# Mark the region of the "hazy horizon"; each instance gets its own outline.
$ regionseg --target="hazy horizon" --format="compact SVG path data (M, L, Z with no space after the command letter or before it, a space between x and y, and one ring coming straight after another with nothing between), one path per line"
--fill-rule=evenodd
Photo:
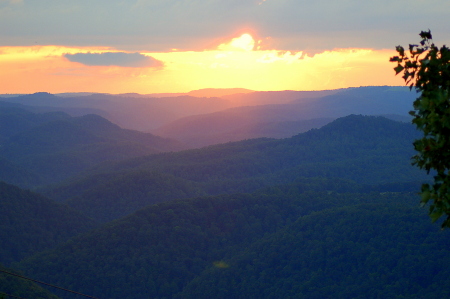
M194 89L183 92L166 92L144 93L134 92L132 91L116 93L105 92L97 91L99 92L81 91L72 91L56 92L54 93L42 90L26 93L0 93L0 97L5 96L14 96L29 95L43 93L53 94L54 95L67 97L85 95L101 94L116 95L132 95L166 97L183 95L187 95L197 97L212 97L208 94L222 94L213 96L217 97L241 93L266 92L278 92L289 91L300 92L329 91L347 89L354 89L364 87L408 87L404 85L366 85L364 86L351 86L339 88L327 89L319 89L307 90L303 89L299 90L290 89L272 90L254 90L236 87L222 88L207 87L198 89ZM241 91L235 91L237 90L243 90Z

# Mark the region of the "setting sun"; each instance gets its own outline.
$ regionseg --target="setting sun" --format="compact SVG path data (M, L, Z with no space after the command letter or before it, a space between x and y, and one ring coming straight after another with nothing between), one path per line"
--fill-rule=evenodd
M228 43L219 45L218 48L219 50L228 51L242 50L246 51L250 51L254 49L255 43L255 42L253 38L250 34L244 34L239 37L235 38L234 38Z
M279 50L262 50L254 46L262 41L256 41L250 34L246 33L216 45L215 49L196 51L173 50L169 52L152 52L132 53L104 47L86 48L55 46L13 47L0 47L0 80L5 83L1 92L6 93L30 93L43 90L51 92L87 91L122 93L131 91L141 93L168 92L185 92L196 89L207 88L231 88L240 87L255 90L311 90L328 89L375 84L386 85L401 85L401 80L393 75L387 57L393 56L393 51L365 49L337 49L314 54Z

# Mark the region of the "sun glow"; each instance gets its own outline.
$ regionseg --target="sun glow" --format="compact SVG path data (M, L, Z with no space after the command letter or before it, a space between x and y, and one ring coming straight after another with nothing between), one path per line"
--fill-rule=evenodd
M59 92L71 92L82 91L120 93L129 92L148 93L171 92L185 92L196 89L207 88L231 88L240 87L255 90L314 90L373 85L403 85L401 78L395 77L388 59L396 53L390 50L354 49L336 49L311 55L301 51L297 52L276 50L263 50L259 48L260 41L255 40L250 34L246 33L217 45L215 49L196 51L173 50L169 52L141 52L140 56L147 56L159 62L159 67L129 67L100 64L89 65L79 62L69 61L67 54L121 52L115 49L105 48L85 48L54 46L14 47L0 47L0 93L30 93L38 91ZM100 55L86 55L92 60L100 59ZM130 57L138 53L128 53Z
M237 50L250 51L254 50L255 42L253 38L250 34L244 34L239 37L235 38L234 38L228 43L222 44L218 46L218 49L224 51L233 51Z

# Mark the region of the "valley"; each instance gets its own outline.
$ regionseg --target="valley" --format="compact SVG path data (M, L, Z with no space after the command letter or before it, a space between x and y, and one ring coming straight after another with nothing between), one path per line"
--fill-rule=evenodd
M207 89L184 94L137 95L79 94L54 95L46 93L0 97L0 198L1 268L98 298L437 298L449 297L450 234L429 219L417 193L421 184L433 178L410 164L414 151L412 143L419 135L408 114L416 95L407 88L384 86L305 92L298 91L258 92L240 89ZM8 275L0 275L0 292L32 298L80 298L54 288L46 291L34 284L7 283Z

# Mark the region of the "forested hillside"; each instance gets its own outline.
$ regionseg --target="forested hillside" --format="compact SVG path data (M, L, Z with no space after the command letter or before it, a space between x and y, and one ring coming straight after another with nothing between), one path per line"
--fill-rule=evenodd
M58 204L43 196L29 191L23 190L15 186L0 182L0 209L1 213L0 222L0 238L1 242L0 251L0 263L6 265L19 261L24 258L39 251L51 248L64 241L80 233L85 232L93 228L98 224L95 221L64 205Z
M252 194L237 194L167 202L152 206L68 242L52 251L25 260L19 265L28 275L94 295L100 298L246 298L287 298L291 296L318 298L330 297L339 298L402 298L417 295L421 298L445 298L449 293L449 256L450 235L446 232L442 233L437 225L432 225L418 205L418 197L412 194L368 194L316 192L301 192L301 185L285 188L274 188Z
M417 200L412 197L398 194L380 196L376 201L320 211L303 217L273 234L263 238L229 259L224 259L222 266L212 265L189 283L183 291L172 298L430 298L447 298L450 294L450 271L447 266L450 262L449 250L450 242L450 235L439 231L413 203Z
M185 148L182 144L147 133L123 129L98 115L88 115L77 117L72 117L62 112L34 113L28 111L21 106L0 105L0 166L0 180L24 186L35 186L41 184L46 184L67 178L98 163L109 160L119 160L158 152L178 150Z
M410 159L413 154L411 143L418 134L412 125L399 123L382 117L359 116L353 115L336 120L320 129L314 130L289 138L280 140L270 139L256 139L207 147L200 149L146 156L115 163L95 170L91 175L69 181L61 185L46 190L45 194L56 200L65 202L90 216L102 221L111 220L153 203L171 199L191 197L198 195L244 192L252 192L263 187L295 182L307 178L320 178L337 179L351 181L361 184L373 186L383 184L390 184L389 191L403 191L406 183L422 181L426 179L426 175L410 165ZM410 192L418 188L410 187ZM399 188L392 187L397 183Z
M4 271L18 275L22 275L16 271L4 267L0 264L0 298L4 299L13 298L22 298L45 299L58 299L58 297L48 291L37 284L12 275L6 273L1 271Z

